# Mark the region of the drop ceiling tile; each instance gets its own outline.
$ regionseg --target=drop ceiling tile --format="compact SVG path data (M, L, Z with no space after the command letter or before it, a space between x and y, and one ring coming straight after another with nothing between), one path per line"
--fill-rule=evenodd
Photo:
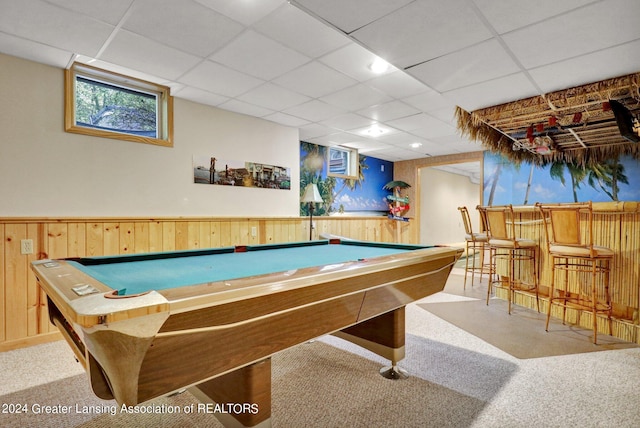
M217 106L226 102L229 101L229 98L200 89L192 87L187 86L177 91L173 94L175 97L206 105Z
M273 13L254 25L254 29L271 38L309 57L314 58L324 55L350 43L350 39L333 28L321 22L288 3L285 3Z
M576 10L512 32L502 36L504 41L526 69L537 67L610 47L640 38L640 27L637 23L640 12L640 2L633 0L609 0L595 3Z
M197 2L220 13L229 17L247 26L251 25L268 15L283 4L283 0L238 1L220 0L194 0Z
M359 111L357 113L363 116L365 116L377 121L387 121L419 113L419 110L401 101L394 100L386 103L375 105Z
M372 105L379 104L390 101L391 97L375 89L363 84L358 84L353 86L323 97L321 97L321 100L347 110L359 110Z
M5 54L18 57L56 67L61 68L65 68L73 57L71 52L51 47L41 43L32 41L6 34L0 32L0 51Z
M436 91L430 90L425 92L404 98L402 101L413 107L424 112L429 112L440 110L449 107L455 108L455 103L445 97Z
M354 135L343 132L335 132L330 134L319 136L312 139L314 143L327 146L333 146L342 145L354 141Z
M277 112L263 117L264 119L272 121L286 126L299 128L300 127L309 124L310 122L296 117L279 112Z
M309 61L309 58L266 37L252 30L247 30L212 56L211 60L227 65L232 68L250 75L266 80L270 80L294 69Z
M179 82L229 97L235 97L264 83L264 81L213 62L211 61L203 61L184 75L178 79Z
M424 155L421 157L430 157L446 155L451 153L451 149L448 148L440 144L429 142L420 148L410 149L416 152L422 153Z
M493 34L485 26L467 0L449 0L445 2L438 0L415 1L400 9L393 12L366 26L354 31L351 35L382 58L400 68L406 68L491 38Z
M593 2L595 0L538 0L534 1L528 0L510 0L507 8L504 2L498 2L494 0L473 0L479 10L497 32L501 34L538 22L543 21L571 10Z
M407 69L407 72L437 91L442 92L462 87L521 71L518 66L497 40L491 39L473 46L448 54Z
M429 111L429 115L444 122L453 123L455 122L455 106L452 105L447 107L436 110Z
M381 159L393 162L416 159L427 157L424 152L417 152L407 149L401 149L394 147L392 148L376 150L375 157Z
M385 135L379 137L378 140L387 144L404 148L408 148L415 143L419 143L423 146L427 144L427 140L417 136L403 131L398 132Z
M313 14L320 16L346 33L349 33L409 3L414 0L354 0L350 1L338 0L295 0L291 2Z
M396 98L402 98L424 92L428 90L423 83L402 71L396 71L377 77L367 81L366 84Z
M274 111L266 108L261 107L256 105L243 102L235 99L232 99L218 106L218 107L222 109L251 116L260 117L266 116L274 113Z
M94 57L98 52L113 30L114 26L81 14L51 5L43 1L21 1L1 0L0 5L0 32L13 35L71 52Z
M352 43L331 53L319 58L321 62L359 81L363 82L378 76L368 68L377 57L377 56L366 49L356 44ZM393 70L392 68L389 72Z
M444 136L448 136L453 135L457 133L457 129L451 124L442 122L435 119L433 123L427 127L423 127L411 130L410 133L425 139L430 140L439 137Z
M278 111L301 104L310 100L311 98L270 83L265 83L236 98L242 101L253 104L273 110Z
M332 128L343 130L350 130L363 127L372 125L375 121L356 114L350 113L341 115L335 116L329 119L322 121L321 124Z
M529 70L530 75L544 92L551 92L594 82L601 80L638 72L640 68L640 39L632 42L606 49L593 53Z
M175 0L136 0L122 28L191 54L203 57L210 55L235 37L244 29L242 25L196 2L182 2L178 11L171 6Z
M93 17L107 23L117 25L129 8L134 0L112 0L108 1L100 0L47 0L47 2L68 9Z
M312 61L273 80L274 83L308 96L318 98L332 93L356 84L357 81L317 61Z
M319 122L346 112L346 110L326 103L319 100L312 100L308 102L285 110L284 113L288 114L308 120L312 122Z
M305 141L309 141L313 138L317 138L334 133L334 130L325 126L313 123L307 125L301 126L299 130L300 134L300 139Z
M503 77L489 81L450 91L443 94L443 95L457 105L470 112L482 108L497 105L530 97L541 94L538 91L523 73L517 73L512 75Z
M414 131L424 129L431 129L438 135L444 135L443 132L450 133L455 130L449 125L424 113L421 113L394 120L388 121L387 124L398 129L414 133ZM427 138L429 137L427 135L415 134Z
M130 68L169 79L174 80L201 60L197 57L158 43L152 40L125 30L119 30L99 59L119 65L125 65Z

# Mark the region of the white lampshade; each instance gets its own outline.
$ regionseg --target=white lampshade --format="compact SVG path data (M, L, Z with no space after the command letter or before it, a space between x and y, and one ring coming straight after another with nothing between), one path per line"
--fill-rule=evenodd
M312 202L319 203L324 201L320 195L318 188L316 184L309 184L305 189L304 195L303 196L301 200L301 202Z

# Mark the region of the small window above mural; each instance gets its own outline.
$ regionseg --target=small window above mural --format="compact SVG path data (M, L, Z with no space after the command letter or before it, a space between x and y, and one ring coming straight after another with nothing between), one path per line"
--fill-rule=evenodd
M328 167L327 175L340 178L354 179L358 179L359 172L358 171L358 152L356 149L338 146L333 147L329 147L327 163Z

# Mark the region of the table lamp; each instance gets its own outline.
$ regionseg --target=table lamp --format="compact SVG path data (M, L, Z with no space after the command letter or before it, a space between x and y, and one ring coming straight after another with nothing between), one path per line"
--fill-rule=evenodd
M313 212L315 207L315 203L319 203L324 202L319 192L318 188L316 184L313 183L306 186L301 202L308 202L309 204L310 222L310 226L309 230L310 240L312 239L312 234L313 224L312 220L313 216Z

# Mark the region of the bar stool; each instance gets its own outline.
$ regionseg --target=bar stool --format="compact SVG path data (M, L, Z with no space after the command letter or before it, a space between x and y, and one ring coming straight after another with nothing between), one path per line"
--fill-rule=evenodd
M489 262L485 264L484 268L486 269L489 275L489 281L491 281L496 272L495 265L494 256L494 251L491 249L487 240L486 246L485 247L489 254ZM475 209L479 212L480 220L482 227L483 233L489 237L488 230L489 230L488 225L486 210L484 206L477 205Z
M612 310L609 287L610 266L615 254L611 249L593 244L593 213L591 201L586 203L556 204L536 204L544 220L548 251L551 260L552 272L545 330L548 331L552 302L557 301L563 308L563 325L565 322L567 306L583 311L589 311L592 315L593 343L597 345L597 315L602 312L607 317L610 336L612 332L611 320ZM564 272L564 289L556 288L555 279L555 271ZM601 283L596 282L599 274L602 279ZM574 272L570 279L569 272Z
M487 304L488 306L492 288L502 288L508 290L508 313L511 314L512 301L516 291L535 292L537 308L539 313L538 275L537 256L538 244L533 240L516 237L514 214L512 204L503 206L489 206L480 208L485 212L487 223L490 249L493 253L493 264L500 260L506 260L509 269L507 280L490 281L487 294ZM533 277L533 284L524 283L521 279L516 279L516 262L529 261L531 265L531 273ZM520 265L518 271L522 272Z
M469 213L466 206L458 207L458 209L462 216L465 232L466 254L465 266L464 289L466 289L466 285L468 273L471 272L471 285L473 288L475 272L479 272L480 276L480 282L482 282L482 276L485 270L484 257L484 253L488 246L488 237L486 233L474 233L473 230ZM479 266L476 266L476 251L480 250L480 262ZM471 256L471 251L473 254L473 258L471 268L469 265L469 259Z

